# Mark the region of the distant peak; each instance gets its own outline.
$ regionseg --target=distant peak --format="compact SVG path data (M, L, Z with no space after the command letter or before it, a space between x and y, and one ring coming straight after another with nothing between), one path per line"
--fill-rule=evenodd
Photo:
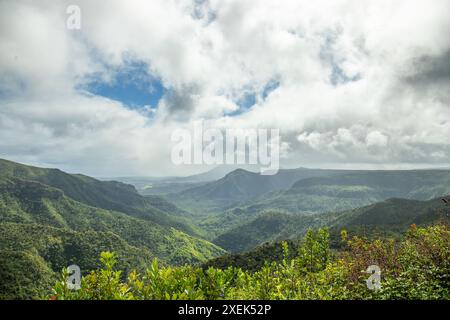
M246 170L241 168L237 168L239 169L236 169L227 174L225 177L229 177L241 175L246 174L256 174L256 173L249 171Z

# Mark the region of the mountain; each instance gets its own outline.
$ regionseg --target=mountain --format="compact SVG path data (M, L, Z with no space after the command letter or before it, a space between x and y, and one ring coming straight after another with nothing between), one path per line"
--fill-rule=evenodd
M394 197L422 200L427 200L450 193L450 170L328 170L300 168L281 170L275 175L266 176L240 169L234 171L228 174L222 179L180 192L167 195L167 199L191 214L189 218L198 228L204 231L203 236L209 240L214 239L226 232L250 222L265 212L279 212L297 215L309 215L330 212L339 212L365 206Z
M231 229L214 239L213 242L225 249L232 252L240 252L248 250L266 242L300 238L308 228L329 227L335 231L332 235L339 235L338 230L347 229L352 233L365 235L396 234L403 231L412 224L425 225L435 222L447 216L450 212L440 197L426 201L403 199L390 199L367 206L347 211L305 215L295 215L278 212L265 212L249 222L243 224Z
M423 225L437 220L446 216L450 211L445 205L441 198L424 201L395 198L392 198L387 200L367 206L343 212L339 216L332 224L333 227L371 226L381 226L384 228L406 228L412 224Z
M424 226L443 223L448 224L450 213L450 207L444 204L443 198L450 204L450 196L427 201L422 201L394 198L364 207L339 213L327 214L320 214L315 221L300 219L296 216L279 213L264 214L250 223L245 225L219 237L215 240L233 252L210 260L202 265L205 269L212 267L225 269L231 266L253 271L259 270L267 262L280 262L283 258L282 241L288 242L290 259L297 256L299 246L306 227L305 223L312 227L327 226L330 232L330 242L333 249L342 249L341 230L346 230L349 236L358 236L373 239L399 238L411 225ZM247 245L247 241L252 241L252 245ZM321 220L320 216L329 220ZM260 238L256 242L254 238Z
M173 226L167 224L167 220L159 220L157 214L166 214L163 210L176 210L177 208L164 200L141 197L135 193L133 187L118 183L102 183L92 178L78 175L71 175L55 169L45 169L32 167L1 160L0 168L0 298L32 298L37 291L55 282L55 275L65 266L75 263L85 270L94 268L100 251L116 251L122 257L121 264L127 269L134 268L141 269L150 262L153 257L158 257L163 264L200 263L223 254L224 250L205 240L189 235ZM125 213L109 207L131 209ZM146 208L156 216L148 217ZM123 206L114 197L124 200ZM154 221L163 221L162 225ZM126 199L127 195L133 199ZM184 213L179 209L179 214Z
M94 207L121 212L137 217L152 221L160 225L165 226L173 227L195 236L199 235L197 229L176 216L182 211L171 206L169 211L164 211L164 207L160 205L166 200L156 197L144 197L137 193L136 189L131 185L115 181L101 181L84 175L76 174L69 174L57 169L51 169L34 167L20 164L5 160L0 159L0 177L11 177L40 182L46 185L51 186L64 192L65 195L81 203Z
M203 182L209 182L216 181L224 177L231 172L237 170L245 170L250 172L254 172L258 169L256 166L246 165L242 166L234 165L221 165L202 173L197 174L184 177L178 177L174 179L174 181L183 182L192 182L196 183Z
M256 197L272 192L289 188L294 183L300 179L311 177L315 177L328 176L343 173L340 171L332 170L310 169L298 168L300 169L283 169L274 175L264 175L242 169L237 169L229 173L219 180L195 187L189 189L175 194L169 195L169 198L181 207L194 212L216 212L239 205Z
M190 236L172 227L162 226L152 221L133 217L125 213L103 209L83 204L68 197L60 190L36 181L31 181L14 178L0 178L0 211L1 223L10 222L28 224L35 224L78 231L88 231L111 232L117 235L133 246L146 248L154 255L170 263L200 262L212 256L222 253L221 249L204 240Z
M192 188L201 186L209 182L215 181L222 178L230 172L239 168L237 165L220 165L206 172L188 176L180 177L120 177L109 179L120 181L135 186L139 193L143 195L165 195L173 193L178 193ZM253 171L257 169L249 165L250 166L243 166Z
M162 264L200 264L229 252L245 252L268 242L267 246L255 256L247 256L255 266L259 266L258 257L270 254L271 243L287 239L295 240L301 237L308 228L327 226L331 231L333 246L339 247L338 232L345 227L351 234L358 234L372 237L397 234L413 223L420 225L433 223L448 214L439 196L450 194L450 170L364 171L307 169L303 168L283 170L270 177L242 169L234 170L216 181L199 183L194 187L162 197L157 195L140 195L134 186L116 181L102 181L83 175L66 173L60 170L32 167L0 159L0 298L14 297L31 298L38 292L34 288L47 288L62 267L74 263L86 270L94 268L98 252L106 250L114 251L124 258L120 262L124 269L142 268L154 257L160 258ZM280 252L276 249L272 257L277 258ZM225 258L214 261L229 261Z
M323 221L312 216L294 216L279 212L265 212L253 220L238 226L220 235L212 242L231 252L240 252L248 250L258 246L266 242L296 238L304 234L308 228L319 227L323 225Z
M331 196L346 197L350 198L356 196L367 194L371 194L381 197L401 197L424 200L432 198L438 195L449 193L450 185L450 170L389 170L381 171L375 170L373 171L357 171L334 176L322 177L316 177L300 180L293 185L288 192L292 194L303 193L307 192Z
M390 198L397 197L409 199L426 200L445 195L450 193L450 170L402 170L398 171L342 171L327 176L303 178L294 183L289 189L271 193L254 199L239 207L249 215L254 215L263 210L274 210L297 214L307 214L346 210L363 206Z

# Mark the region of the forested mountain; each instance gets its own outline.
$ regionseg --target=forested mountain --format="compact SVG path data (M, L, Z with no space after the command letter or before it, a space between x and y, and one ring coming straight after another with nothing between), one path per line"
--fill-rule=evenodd
M445 195L450 194L450 170L406 170L402 171L345 171L341 173L327 176L306 178L298 180L289 189L264 195L253 199L240 207L250 215L265 210L274 210L297 214L308 214L322 212L341 211L363 206L395 197L420 200L426 200Z
M92 230L97 231L110 231L120 236L130 244L147 248L156 256L173 263L188 261L201 261L209 258L208 249L211 255L218 254L222 251L205 241L190 236L174 228L159 225L151 221L137 218L123 213L85 205L66 196L61 190L33 181L28 181L15 178L7 178L0 181L1 199L0 206L1 222L32 223L60 228L65 228L78 231ZM200 253L206 248L206 257L202 257ZM192 253L184 249L193 249Z
M450 211L441 198L450 198L447 196L426 201L412 200L407 199L393 198L367 206L343 212L333 221L332 226L341 227L359 226L363 225L368 226L381 226L384 228L390 228L394 227L403 228L410 226L412 224L422 225L431 223L449 214Z
M263 176L256 173L243 170L235 170L222 179L200 187L196 187L180 193L174 194L168 198L187 211L191 212L191 219L199 228L205 232L208 239L213 239L235 228L241 227L267 212L273 212L300 215L310 215L321 213L339 212L369 205L394 197L409 199L426 200L450 194L450 170L380 170L327 170L298 168L300 169L282 170L277 174L272 176Z
M122 212L129 215L152 221L160 225L165 226L174 227L192 235L197 235L197 232L193 226L177 218L177 213L183 212L173 205L167 205L165 200L156 196L148 197L144 197L138 194L134 186L115 181L101 181L84 175L76 174L69 174L57 169L51 169L28 166L0 159L0 177L10 177L19 178L25 180L36 181L63 191L66 196L81 203L94 207ZM165 211L166 208L171 211Z
M192 188L201 186L207 183L221 179L227 174L237 169L237 165L221 165L203 173L180 177L118 177L109 180L115 180L134 185L140 194L145 195L165 195L173 193L178 193ZM254 169L252 166L244 166L247 167Z
M133 187L114 182L104 183L88 177L68 174L58 170L34 168L1 160L0 175L0 218L2 263L0 269L0 278L5 287L13 291L1 291L3 297L20 293L21 297L30 297L34 289L31 279L23 278L28 266L24 263L31 263L36 269L36 274L31 276L39 278L39 283L45 283L63 266L75 263L88 269L93 267L94 259L100 251L111 250L121 252L125 266L138 268L153 257L157 257L166 264L200 263L224 253L222 249L206 241L187 234L173 226L168 225L168 219L159 224L157 214L161 214L163 219L169 215L150 205L156 199L147 199L135 193ZM118 199L124 199L125 208L133 208L144 214L135 214L108 209L114 205ZM175 209L171 205L158 199L161 209ZM149 209L154 218L145 215L145 209ZM19 289L10 283L21 282ZM10 262L4 257L18 257ZM82 201L75 200L69 194ZM125 199L129 195L132 199Z
M276 175L264 175L242 169L237 169L229 173L224 177L216 181L210 182L203 185L191 188L168 196L174 201L184 208L187 208L194 212L220 212L227 208L230 208L244 203L250 200L268 193L289 188L298 180L310 177L332 176L337 174L341 174L345 171L297 168L299 169L281 169Z
M213 240L214 243L231 252L239 252L251 249L265 242L286 239L296 238L302 236L308 228L320 227L326 223L319 217L315 217L311 215L307 216L295 216L279 212L265 212L249 222L238 226L220 235Z
M306 215L296 215L277 212L267 212L258 216L253 220L238 226L218 236L213 242L225 249L234 252L245 251L269 241L279 241L285 239L294 239L302 237L308 228L329 227L333 230L348 229L354 234L369 235L374 234L383 235L390 235L402 232L412 224L425 225L438 221L449 215L449 209L445 205L441 198L423 201L394 198L356 209L345 211Z
M368 193L381 197L398 197L422 200L429 199L448 192L450 188L450 170L375 170L371 171L362 171L346 172L345 174L326 177L315 177L298 181L286 192L291 194L306 193L310 193L351 198L355 196L359 196Z

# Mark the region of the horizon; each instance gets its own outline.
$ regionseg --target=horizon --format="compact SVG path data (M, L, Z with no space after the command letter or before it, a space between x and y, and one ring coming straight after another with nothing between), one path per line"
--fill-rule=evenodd
M57 169L65 172L69 174L79 174L91 177L100 180L137 178L168 180L173 179L194 177L200 175L205 175L219 169L226 169L227 173L223 174L223 177L232 172L238 170L243 170L248 172L257 173L258 168L254 168L255 171L251 170L247 167L247 168L234 165L220 165L197 173L180 176L142 176L138 175L134 176L125 175L113 176L100 176L92 175L81 172L72 172L64 170L59 167L45 166L38 165L20 162L0 157L0 160L4 160L10 162L17 163L28 166L46 169ZM311 167L300 166L296 167L288 168L281 167L278 171L287 170L320 170L365 171L412 171L435 170L443 170L445 171L450 170L450 167L424 167L402 168L347 168L343 167L339 168L325 167Z

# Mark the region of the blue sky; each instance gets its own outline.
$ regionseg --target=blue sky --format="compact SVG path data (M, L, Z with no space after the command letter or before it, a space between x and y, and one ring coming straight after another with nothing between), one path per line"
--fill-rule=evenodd
M159 77L149 73L150 68L146 63L134 60L128 60L124 65L112 72L113 76L110 81L103 80L102 77L93 77L93 79L79 89L95 95L105 97L112 100L118 101L129 108L136 109L151 106L151 108L156 108L159 102L169 90L164 85ZM260 92L249 90L244 91L240 98L234 101L239 107L239 109L227 115L236 116L246 112L259 101L264 102L269 94L275 90L280 86L280 82L276 79L272 79L264 86Z
M160 100L164 95L167 90L160 79L148 73L148 67L145 63L133 61L128 63L123 67L114 72L114 77L111 82L106 82L96 79L88 83L85 87L81 88L95 95L102 96L114 100L119 101L126 106L132 108L139 108L147 106L155 108Z
M264 102L271 92L275 90L280 86L280 82L277 80L270 80L259 93L253 91L249 91L244 93L241 98L234 102L239 106L239 109L229 114L231 116L235 116L243 113L247 111L258 102L258 97L260 100L260 102Z

